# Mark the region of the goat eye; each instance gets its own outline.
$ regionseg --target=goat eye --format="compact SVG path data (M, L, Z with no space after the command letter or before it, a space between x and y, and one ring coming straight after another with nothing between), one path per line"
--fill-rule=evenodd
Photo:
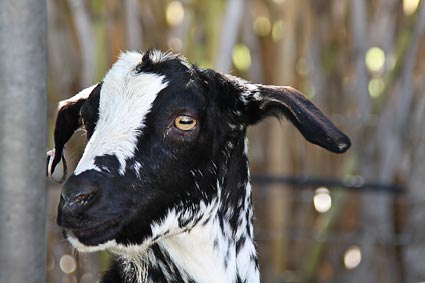
M197 120L189 116L183 115L181 115L177 117L174 122L175 127L183 131L188 131L193 129L197 124Z

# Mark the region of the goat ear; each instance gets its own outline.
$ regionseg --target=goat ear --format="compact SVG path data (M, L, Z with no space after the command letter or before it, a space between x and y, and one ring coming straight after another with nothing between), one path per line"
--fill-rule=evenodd
M233 96L237 98L234 104L238 120L246 125L252 125L269 116L281 116L282 114L294 125L309 142L320 146L334 153L344 153L351 145L350 139L343 133L309 100L299 91L291 87L269 86L270 85L253 84L233 76L227 75L222 76L227 80L226 85L227 89L232 88Z
M79 92L79 93L72 97L59 103L58 112L55 125L54 134L54 142L55 144L54 149L47 153L47 174L54 182L63 182L66 177L66 161L64 157L64 147L73 134L82 124L80 116L80 109L90 95L95 92L100 92L101 85L101 84L94 85ZM53 178L53 174L56 167L61 160L62 158L64 171L62 178L58 181Z

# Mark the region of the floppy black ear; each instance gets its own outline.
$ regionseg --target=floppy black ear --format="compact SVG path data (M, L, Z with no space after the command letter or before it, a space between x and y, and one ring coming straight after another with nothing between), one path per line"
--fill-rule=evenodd
M257 103L260 115L259 119L271 115L277 115L282 114L292 122L306 139L312 143L320 146L334 153L344 153L351 145L350 139L335 126L318 108L299 91L291 87L266 86L258 85L258 92Z
M254 84L230 75L223 75L216 73L220 87L219 93L225 105L229 105L231 113L234 113L235 119L246 125L252 125L269 116L280 116L283 114L301 133L309 142L320 146L334 153L344 153L351 145L350 139L343 133L309 100L299 91L291 87Z
M47 153L47 173L53 181L57 181L52 176L56 167L61 160L63 161L64 173L62 177L58 182L63 182L66 177L66 161L63 153L65 145L72 136L75 131L82 126L80 114L81 108L89 96L94 93L100 92L101 87L101 83L83 90L74 96L66 100L60 102L57 115L54 132L54 142L55 144L54 149Z

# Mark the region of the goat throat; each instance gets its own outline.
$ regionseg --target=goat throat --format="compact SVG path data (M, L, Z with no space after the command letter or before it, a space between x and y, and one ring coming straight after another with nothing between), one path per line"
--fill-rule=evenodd
M252 205L247 205L244 210L239 211L237 230L235 230L228 219L230 211L225 214L218 214L204 223L197 225L188 231L162 239L145 250L138 255L134 254L130 257L122 258L123 270L126 274L127 282L141 282L145 283L162 282L192 282L207 283L240 282L255 283L259 282L259 274L255 248L252 236L252 223L250 219L252 212ZM248 183L248 192L250 187ZM246 199L250 202L250 198Z

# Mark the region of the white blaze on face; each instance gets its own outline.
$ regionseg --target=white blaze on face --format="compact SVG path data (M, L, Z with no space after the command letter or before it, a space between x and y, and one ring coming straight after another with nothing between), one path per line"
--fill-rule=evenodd
M133 52L123 53L104 78L100 96L99 109L99 117L93 134L86 147L83 155L74 172L77 175L87 170L93 169L99 171L101 170L94 163L96 157L107 155L112 155L116 156L120 163L119 174L124 174L126 166L126 159L131 158L134 154L137 143L137 139L141 132L144 126L144 120L159 92L167 86L164 76L151 73L135 73L135 68L142 60L142 54Z

